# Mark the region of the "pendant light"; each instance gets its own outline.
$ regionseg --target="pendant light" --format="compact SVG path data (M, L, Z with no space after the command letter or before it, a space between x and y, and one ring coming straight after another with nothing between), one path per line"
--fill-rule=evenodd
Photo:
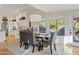
M7 17L4 16L2 20L3 21L8 21Z

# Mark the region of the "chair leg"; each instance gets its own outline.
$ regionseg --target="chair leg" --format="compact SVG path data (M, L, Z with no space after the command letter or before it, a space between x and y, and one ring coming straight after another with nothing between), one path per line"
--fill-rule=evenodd
M27 51L29 46L30 45L27 45Z
M33 47L32 54L34 51L35 46L33 44Z
M52 55L52 46L50 44L50 51Z
M54 44L54 47L56 51L56 44Z
M25 46L24 44L25 48L23 49L26 49L26 44Z

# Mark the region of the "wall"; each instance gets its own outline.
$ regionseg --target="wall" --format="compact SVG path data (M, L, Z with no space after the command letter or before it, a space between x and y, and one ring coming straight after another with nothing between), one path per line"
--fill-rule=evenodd
M30 15L30 20L32 24L33 29L34 27L34 32L37 33L39 33L39 26L40 22L42 19L41 20L41 15L37 14L30 14L29 17Z
M7 22L9 23L9 35L15 35L17 39L19 36L18 37L19 32L19 28L21 25L23 29L25 29L29 26L28 22L29 24L29 18L27 16L26 12L22 11L24 12L21 12L17 14L9 19L11 21ZM18 20L23 16L27 17L26 18L25 20ZM16 30L13 30L13 26L16 25ZM16 22L12 22L12 19L16 19Z
M1 27L2 19L0 19L0 29L1 31Z
M32 26L34 30L35 33L39 33L39 26L40 22L32 22Z

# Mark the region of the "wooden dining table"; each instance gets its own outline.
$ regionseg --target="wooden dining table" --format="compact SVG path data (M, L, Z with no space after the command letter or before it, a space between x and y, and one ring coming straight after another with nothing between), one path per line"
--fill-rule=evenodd
M43 50L43 41L47 41L49 39L49 35L46 35L46 34L37 34L35 35L35 38L37 41L41 41L41 44L39 47L38 51ZM46 40L47 39L47 40Z

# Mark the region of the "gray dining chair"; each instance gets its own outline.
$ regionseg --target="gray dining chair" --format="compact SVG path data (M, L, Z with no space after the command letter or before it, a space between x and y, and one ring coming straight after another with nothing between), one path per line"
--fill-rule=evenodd
M22 47L23 43L24 36L23 33L24 35L23 31L19 31L20 41L19 40L20 44L20 47Z
M56 43L55 45L56 35L58 34L51 32L50 35L49 39L45 41L43 41L43 43L47 43L48 46L50 46L50 51L52 55L52 46L54 46L55 51L56 49Z
M28 32L25 31L24 34L25 38L24 36L24 45L26 50L26 46L28 50L29 44L29 39L28 35L29 37Z
M28 33L25 31L20 31L20 48L23 44L24 45L26 50L26 46L28 50Z
M39 46L41 42L34 39L36 38L32 37L34 36L32 32L30 32L28 33L29 37L29 45L31 45L33 47L32 52L33 54L35 47L35 46Z

